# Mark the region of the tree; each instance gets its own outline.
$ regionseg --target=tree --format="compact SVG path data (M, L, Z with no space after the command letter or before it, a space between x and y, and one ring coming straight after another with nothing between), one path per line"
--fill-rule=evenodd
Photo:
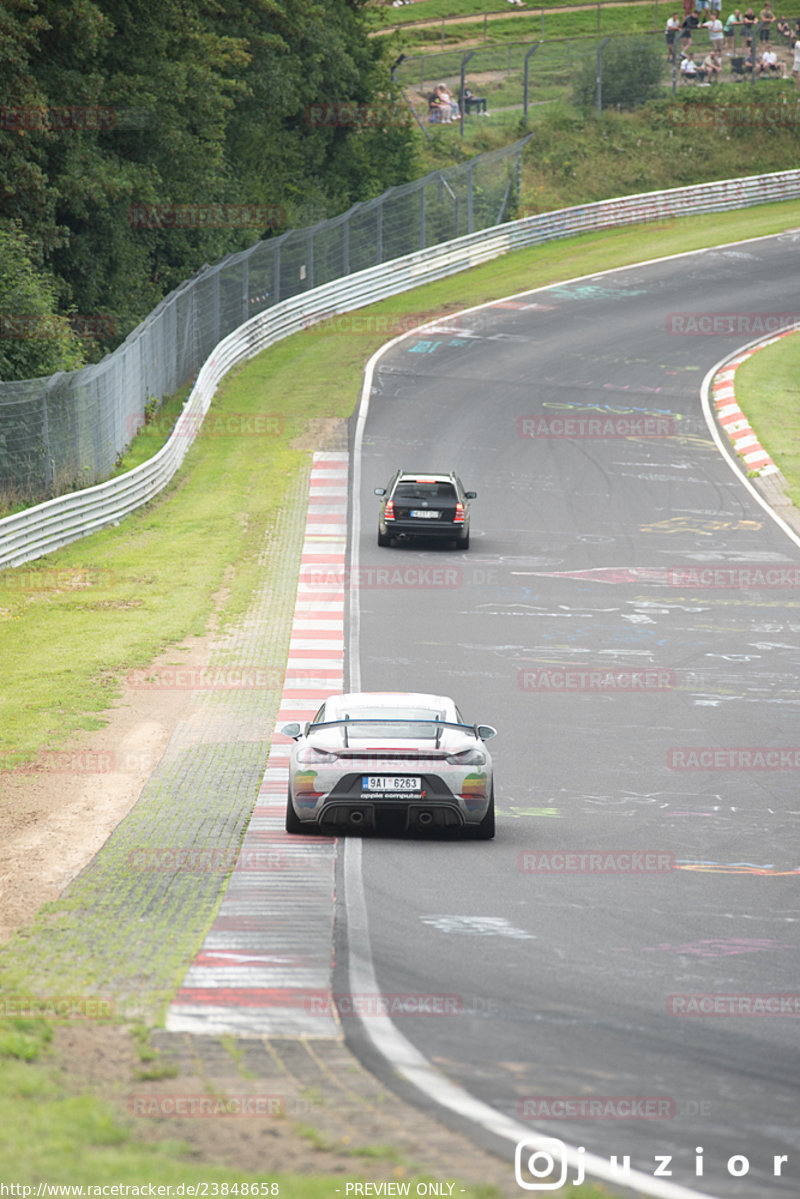
M601 77L601 103L603 108L634 109L659 95L664 72L664 63L661 49L650 38L612 40L602 50ZM590 110L596 103L596 79L597 71L596 54L591 54L585 59L575 85L574 100L583 110Z
M13 225L5 229L0 228L0 381L32 378L80 368L84 361L81 345L67 318L56 313L56 287L54 282L35 268L30 256L27 240L19 228Z

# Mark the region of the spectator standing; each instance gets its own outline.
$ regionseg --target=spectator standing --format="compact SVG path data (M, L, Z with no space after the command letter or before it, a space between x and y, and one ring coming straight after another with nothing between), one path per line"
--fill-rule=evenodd
M723 25L718 16L714 13L709 20L704 23L709 32L710 43L712 52L721 54L723 41L724 29Z
M755 14L752 8L748 8L745 12L742 19L743 31L743 43L746 48L750 48L752 44L753 29L756 22Z
M797 37L794 43L793 54L793 64L791 73L796 82L800 83L800 37Z
M735 39L737 27L742 26L742 17L740 9L736 9L727 19L724 25L723 30L725 41L726 52L729 56L735 51Z
M676 12L671 15L667 21L665 31L667 60L672 61L674 53L674 46L675 40L681 27L681 22L678 13Z
M681 31L682 55L686 55L691 47L693 34L699 25L699 16L693 11L683 19Z
M772 24L776 19L771 7L769 0L765 0L764 6L759 15L760 26L759 41L766 44L770 41Z

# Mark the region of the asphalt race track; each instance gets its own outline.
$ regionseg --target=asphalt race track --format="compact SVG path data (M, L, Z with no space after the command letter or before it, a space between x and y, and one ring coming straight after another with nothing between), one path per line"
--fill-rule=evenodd
M354 507L352 598L358 613L350 680L362 688L452 693L468 719L495 725L498 835L489 843L367 837L346 848L363 881L374 974L383 997L427 997L440 1013L395 1017L394 1026L444 1077L519 1125L604 1158L629 1154L634 1168L697 1194L760 1199L800 1195L800 987L798 980L800 761L800 588L762 570L800 564L800 549L756 500L713 441L701 411L700 388L708 369L758 332L686 336L687 314L797 312L799 232L608 273L514 297L396 342L376 363ZM471 550L415 544L378 549L374 492L396 469L455 469L474 490ZM346 1022L352 1045L375 1065L367 1016ZM534 1192L554 1181L525 1177ZM790 1157L775 1178L773 1156ZM512 1163L514 1144L495 1142Z

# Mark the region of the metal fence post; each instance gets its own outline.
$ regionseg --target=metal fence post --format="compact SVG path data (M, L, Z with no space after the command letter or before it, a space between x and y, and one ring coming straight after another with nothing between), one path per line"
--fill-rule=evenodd
M600 115L602 108L602 52L606 44L609 42L610 38L606 37L601 43L598 49L597 54L596 89L596 102L597 114Z
M523 104L523 117L527 121L529 102L529 60L538 48L541 43L536 43L526 54L524 60L524 81Z
M466 63L474 56L475 51L467 53L462 59L460 70L460 94L459 98L460 120L460 135L463 139L464 133L464 125L465 107L464 96Z
M467 167L467 230L469 234L474 233L473 204L473 165L471 161Z

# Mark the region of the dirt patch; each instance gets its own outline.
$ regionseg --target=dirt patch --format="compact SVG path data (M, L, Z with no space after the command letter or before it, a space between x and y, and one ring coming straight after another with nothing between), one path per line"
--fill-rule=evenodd
M166 688L138 689L126 682L115 706L104 713L105 728L75 736L52 751L43 751L36 764L2 773L2 803L0 807L0 841L3 845L3 862L0 871L0 942L31 922L41 904L54 900L100 849L121 820L128 814L163 754L178 722L192 715L192 692ZM214 634L212 629L203 638L190 638L155 659L150 669L201 668L207 663Z
M266 1172L376 1179L402 1179L424 1174L437 1180L457 1179L463 1184L494 1185L501 1196L519 1195L513 1180L512 1152L506 1163L474 1147L466 1136L446 1130L390 1092L356 1063L342 1042L253 1039L228 1040L158 1032L151 1039L159 1054L157 1062L141 1063L131 1032L119 1025L77 1024L57 1027L52 1060L73 1091L87 1091L105 1102L138 1141L178 1140L188 1145L188 1157L260 1174ZM155 1073L174 1075L151 1080L139 1076L155 1065ZM196 1115L172 1115L176 1109Z

